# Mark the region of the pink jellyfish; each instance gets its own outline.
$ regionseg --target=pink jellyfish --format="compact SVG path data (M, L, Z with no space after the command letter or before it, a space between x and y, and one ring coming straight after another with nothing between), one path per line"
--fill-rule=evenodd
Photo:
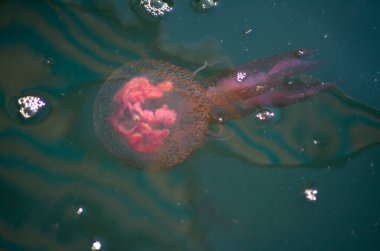
M258 108L268 106L283 106L291 104L317 94L330 86L308 78L299 78L293 83L292 78L313 68L317 63L303 60L311 51L300 50L248 63L233 70L223 72L204 81L209 86L205 89L194 77L190 71L163 61L145 60L129 62L113 72L100 89L94 107L94 126L97 135L111 153L121 160L135 167L148 170L164 170L173 167L182 162L203 144L207 132L211 123L221 123L232 119L236 119L249 114Z

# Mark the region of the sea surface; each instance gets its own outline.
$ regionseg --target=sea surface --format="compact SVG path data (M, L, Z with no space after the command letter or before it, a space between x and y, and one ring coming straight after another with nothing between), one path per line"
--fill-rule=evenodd
M173 0L173 9L160 20L146 20L136 13L129 1L72 0L52 1L14 1L0 1L0 250L19 251L55 250L207 251L290 250L380 250L380 98L380 3L376 1L355 0L343 1L312 0L308 1L220 0L215 8L205 14L194 11L189 0ZM252 114L242 120L227 122L220 137L207 137L203 146L175 168L159 172L143 171L120 161L107 151L94 132L93 107L96 94L109 75L120 66L133 60L150 59L167 61L193 72L207 61L208 66L196 76L200 85L206 85L203 80L221 71L255 60L302 48L314 50L312 60L322 62L318 69L310 73L315 79L334 84L339 91L325 93L285 108L271 107L277 118L268 124L258 123ZM27 95L39 96L46 101L46 108L29 121L18 114L17 98ZM309 201L304 193L308 188L317 191L316 200ZM214 132L221 128L212 126Z

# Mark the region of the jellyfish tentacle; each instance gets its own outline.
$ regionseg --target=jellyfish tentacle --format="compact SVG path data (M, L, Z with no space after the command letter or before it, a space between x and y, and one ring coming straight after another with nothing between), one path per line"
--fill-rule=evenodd
M329 87L315 80L297 81L301 83L293 86L288 86L288 81L298 75L315 68L320 64L317 62L304 60L314 51L308 50L299 50L292 52L261 60L254 61L236 68L236 70L225 72L206 81L211 85L207 90L206 95L210 103L211 114L210 119L215 120L221 117L225 120L236 119L249 114L254 110L264 105L288 105L317 94Z
M297 88L274 90L252 98L242 101L245 109L250 109L248 108L256 109L263 106L286 106L313 96L323 91L333 87L333 84L322 84L314 86L300 86Z
M201 71L205 69L209 66L209 63L206 61L204 61L204 64L196 69L192 74L193 78L194 77Z

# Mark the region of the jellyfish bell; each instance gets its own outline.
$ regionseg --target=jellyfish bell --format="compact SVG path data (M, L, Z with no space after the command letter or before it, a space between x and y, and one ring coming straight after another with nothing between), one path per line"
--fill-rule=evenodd
M110 152L123 161L138 168L149 170L163 170L175 166L184 160L194 151L202 145L208 128L208 107L205 97L205 92L193 78L191 72L168 63L151 60L142 60L125 64L114 72L101 87L96 98L94 108L94 125L96 134Z

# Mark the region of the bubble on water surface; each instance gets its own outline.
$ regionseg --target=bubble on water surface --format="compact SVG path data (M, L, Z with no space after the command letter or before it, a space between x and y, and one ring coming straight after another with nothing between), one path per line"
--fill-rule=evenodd
M217 6L218 2L217 0L193 0L192 2L192 6L195 11L205 13L203 12L207 12L211 10L216 6Z
M304 195L307 201L310 202L315 202L317 200L317 196L318 190L314 188L306 188L304 191Z
M50 110L49 100L44 93L37 91L28 91L17 96L11 97L8 101L7 110L9 115L13 120L18 122L22 124L34 124L39 123L45 120Z
M281 116L281 114L279 110L275 108L268 107L264 107L259 109L254 113L255 118L259 121L264 122L262 123L269 122L275 122L279 120Z
M96 251L96 250L100 250L102 246L100 241L94 241L92 244L91 250Z
M158 21L164 16L168 13L172 11L174 5L172 1L170 0L132 0L132 4L135 10L139 16L148 21Z
M44 100L42 98L34 96L23 96L18 99L17 102L20 108L19 111L23 118L27 119L31 118L37 114L39 110L43 108L46 104Z

